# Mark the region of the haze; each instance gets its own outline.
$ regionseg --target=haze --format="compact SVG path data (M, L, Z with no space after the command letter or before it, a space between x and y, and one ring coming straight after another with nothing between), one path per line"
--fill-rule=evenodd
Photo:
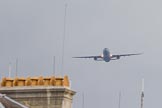
M162 55L161 57L162 51L161 43L162 37L162 12L161 1L157 0L66 0L68 1L60 0L0 0L0 77L8 76L8 64L11 63L12 69L12 77L15 77L15 69L16 59L18 59L18 76L26 77L29 76L48 76L53 75L53 55L56 59L56 64L55 73L57 76L68 75L72 84L72 89L76 91L77 93L74 98L73 104L73 108L82 108L82 95L84 92L85 102L84 108L103 108L107 107L112 108L118 108L118 95L121 91L121 108L140 108L141 79L145 77L145 91L144 106L145 108L162 107L161 101L162 93L161 94L162 88L161 84L162 80L162 69L161 65ZM112 61L109 63L101 62L97 62L93 60L85 59L71 59L74 56L96 55L103 52L102 51L105 47L109 48L112 54L135 53L143 52L143 55L122 58L117 61ZM66 27L65 36L64 65L62 67L62 48L64 24L65 4L67 2Z

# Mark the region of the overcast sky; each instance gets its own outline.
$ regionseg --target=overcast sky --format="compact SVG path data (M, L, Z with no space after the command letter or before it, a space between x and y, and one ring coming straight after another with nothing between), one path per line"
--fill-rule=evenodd
M0 77L8 76L8 64L11 63L12 69L12 77L15 77L16 57L18 60L18 76L24 77L31 76L49 76L53 74L53 55L56 59L56 63L55 74L58 76L68 75L72 83L72 89L78 93L74 97L73 108L82 108L82 95L84 92L85 104L84 108L118 108L118 95L121 91L121 108L140 108L140 101L141 79L145 77L145 91L144 108L158 108L162 107L161 101L162 93L162 68L161 64L162 56L162 48L161 44L162 36L162 8L160 0L65 0L4 0L0 0ZM73 56L79 56L100 55L105 47L109 48L112 54L137 53L143 52L145 54L138 56L124 57L117 61L112 61L108 63L104 62L99 62L89 59L72 59ZM64 57L64 64L62 67L62 53L65 9L65 3L67 3L66 18L65 44Z

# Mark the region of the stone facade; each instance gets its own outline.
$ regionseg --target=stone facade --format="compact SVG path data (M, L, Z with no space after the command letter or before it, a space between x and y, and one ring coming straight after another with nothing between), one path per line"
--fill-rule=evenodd
M70 88L62 87L54 87L50 86L48 87L42 86L37 86L33 87L16 87L10 88L2 87L0 90L1 93L5 94L16 101L19 102L24 105L30 108L71 108L72 106L72 99L75 92L69 89Z
M30 86L11 86L13 87L4 86L0 88L0 93L6 94L7 96L24 105L30 108L72 108L72 103L73 97L75 93L75 92L70 89L69 87L63 85L65 84L61 83L62 85L61 87L59 81L58 81L54 84L58 86L46 85L48 84L44 82L44 86L42 82L42 85ZM67 83L66 81L66 85L68 85ZM10 84L13 85L15 84ZM21 80L22 82L22 79Z

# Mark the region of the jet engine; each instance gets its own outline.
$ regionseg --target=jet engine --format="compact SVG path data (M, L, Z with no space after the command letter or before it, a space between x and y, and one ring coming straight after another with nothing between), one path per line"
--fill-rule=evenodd
M97 60L97 57L94 57L94 60Z
M120 59L120 56L115 57L118 59Z

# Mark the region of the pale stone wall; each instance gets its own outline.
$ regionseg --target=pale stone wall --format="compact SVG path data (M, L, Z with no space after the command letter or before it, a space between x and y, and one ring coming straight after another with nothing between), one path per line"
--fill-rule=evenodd
M22 87L1 87L0 90L1 93L5 94L15 100L29 107L30 108L71 108L72 104L73 94L74 96L75 92L71 90L67 87L63 87L47 86L49 87L43 86L34 86L28 87L30 86L26 86Z

